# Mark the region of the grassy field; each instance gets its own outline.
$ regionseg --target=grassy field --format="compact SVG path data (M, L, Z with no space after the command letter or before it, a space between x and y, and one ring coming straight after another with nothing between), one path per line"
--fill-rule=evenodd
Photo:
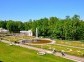
M56 39L55 42L56 40L56 44L60 44L65 45L78 47L84 48L84 42L76 41L63 40L60 40ZM11 42L18 41L24 39L33 39L35 37L31 37L24 35L20 35L22 36L7 36L3 37L4 40L13 41Z
M65 53L77 56L84 57L84 49L79 49L82 48L84 48L84 43L79 41L75 41L61 40L56 40L56 43L53 45L46 45L42 46L38 45L34 46L37 47L51 50L54 48L58 51L60 51L64 50L65 52ZM34 37L22 36L17 36L19 37L15 36L7 36L3 38L3 39L10 41L18 41L22 39L32 39ZM81 47L79 48L68 47L68 46ZM57 45L57 44L61 44L61 45ZM61 46L63 45L67 45L65 46Z
M80 49L80 48L84 48L84 43L79 41L75 41L61 40L56 40L56 42L53 46L52 44L48 45L42 45L44 46L38 45L32 45L32 46L41 48L45 49L52 50L55 48L58 52L64 50L64 52L68 54L77 56L82 57L84 57L84 49ZM79 48L74 48L76 47L81 47ZM62 46L62 45L66 45L67 46ZM69 47L69 46L73 46L74 47ZM59 44L61 45L56 45Z
M64 50L64 52L68 54L77 56L82 57L84 57L84 49L76 48L65 46L61 46L54 44L55 45L49 44L51 45L48 44L46 45L30 45L32 46L45 49L51 50L56 49L56 51L60 52L60 51Z
M20 36L6 36L2 38L5 40L10 41L15 42L13 41L18 41L24 39L31 39L35 37L31 37L24 35L26 36L22 35Z
M5 62L73 62L73 61L59 57L48 54L41 56L37 54L37 51L32 50L20 47L16 46L11 46L7 44L0 42L0 61Z
M84 42L76 41L63 40L60 40L56 39L56 43L59 44L61 44L71 46L79 47L84 48Z

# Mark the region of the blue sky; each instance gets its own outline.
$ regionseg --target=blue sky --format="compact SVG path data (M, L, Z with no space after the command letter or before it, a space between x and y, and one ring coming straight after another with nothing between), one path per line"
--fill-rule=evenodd
M55 16L59 18L65 18L65 16L69 15L70 16L74 16L72 15L76 14L80 15L81 19L84 19L84 0L0 0L0 20L10 20L10 19L18 21L24 21L22 22L27 21L30 19L38 19L42 18L47 17Z

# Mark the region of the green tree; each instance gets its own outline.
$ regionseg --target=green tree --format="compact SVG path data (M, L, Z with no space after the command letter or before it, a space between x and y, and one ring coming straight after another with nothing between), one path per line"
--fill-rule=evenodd
M16 33L20 31L17 24L15 24L17 23L11 20L8 21L6 26L9 31L12 32Z

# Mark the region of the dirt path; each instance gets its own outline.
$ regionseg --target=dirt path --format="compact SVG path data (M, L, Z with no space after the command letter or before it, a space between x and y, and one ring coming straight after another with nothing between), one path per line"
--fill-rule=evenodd
M70 55L67 55L67 54L64 56L60 55L62 54L58 52L53 55L58 56L68 59L78 62L84 62L84 58L74 56ZM39 48L34 47L21 44L13 44L21 47L25 47L26 48L35 50L45 52L51 54L52 54L52 51L47 50ZM10 43L11 42L7 41L2 40L2 42L10 44Z

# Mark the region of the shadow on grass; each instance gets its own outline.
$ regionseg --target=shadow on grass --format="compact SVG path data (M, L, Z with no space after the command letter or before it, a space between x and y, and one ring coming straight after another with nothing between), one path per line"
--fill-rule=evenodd
M1 62L2 62L4 61L0 61Z

